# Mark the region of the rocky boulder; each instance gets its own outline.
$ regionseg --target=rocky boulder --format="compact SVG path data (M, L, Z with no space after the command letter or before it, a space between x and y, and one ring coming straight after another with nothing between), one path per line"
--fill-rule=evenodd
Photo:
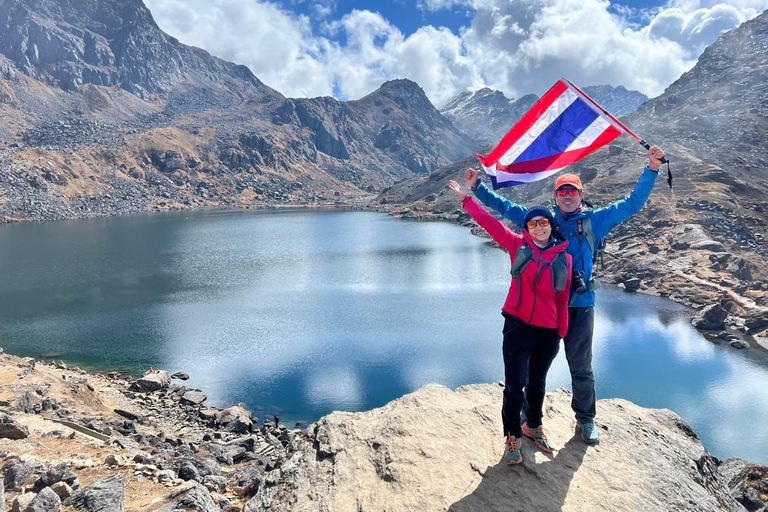
M16 423L11 416L0 412L0 438L5 438L17 440L27 438L29 435L29 431L26 426Z
M163 370L150 370L132 384L130 389L136 391L151 392L166 388L168 388L170 384L170 378L167 371Z
M238 433L242 433L250 431L252 427L252 420L250 411L239 405L237 406L233 406L222 411L220 417L220 424L228 431Z
M723 463L720 470L727 479L733 496L749 511L763 511L768 510L768 467L752 463L736 458L730 458Z
M597 425L602 436L599 446L586 446L575 432L570 393L562 389L546 395L544 423L557 450L554 454L544 454L527 438L523 447L524 462L519 466L507 466L504 461L501 417L502 388L497 385L471 385L452 390L432 383L381 408L361 413L334 412L309 427L307 438L296 438L291 456L267 476L266 482L245 506L243 512L302 510L346 511L371 510L404 511L494 511L509 510L574 511L745 511L730 493L728 480L718 471L718 460L707 453L691 426L670 410L645 409L621 399L600 400Z
M53 512L59 510L61 503L60 497L49 487L46 487L39 492L29 504L23 512Z
M181 404L188 405L197 406L203 403L208 398L205 394L200 391L196 390L187 390L182 396L180 400Z
M165 497L171 502L158 509L157 512L221 512L221 508L215 504L209 492L205 487L195 484L186 484Z
M750 332L755 333L760 331L768 326L768 309L763 311L758 311L748 314L745 324L750 330Z
M101 479L84 488L73 493L71 497L64 502L64 506L71 506L78 510L84 509L88 512L125 512L125 478L121 475L113 475L108 477Z
M699 329L711 330L724 328L724 322L729 313L719 304L713 304L706 307L697 314L692 320L692 325Z
M752 281L752 275L750 267L747 261L741 258L736 257L729 259L726 269L726 271L732 274L736 278L743 281Z

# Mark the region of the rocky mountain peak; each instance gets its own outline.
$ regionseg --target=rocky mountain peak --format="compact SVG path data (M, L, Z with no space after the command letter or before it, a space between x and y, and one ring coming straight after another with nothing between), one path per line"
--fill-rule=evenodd
M624 86L598 85L598 86L586 86L582 90L610 113L616 115L628 115L633 112L649 98L639 91L626 89Z
M495 90L486 87L475 91L465 91L448 101L440 110L445 115L450 115L454 114L460 116L462 112L482 106L489 109L494 109L503 110L509 107L511 100L506 97L503 92Z
M423 90L417 83L407 79L395 79L382 84L380 88L368 96L383 96L392 100L401 108L406 111L413 109L433 111L437 114L437 110L431 102Z
M488 88L484 88L476 91L466 91L450 100L440 111L443 115L447 117L462 131L477 139L485 145L497 143L515 123L535 102L539 98L531 94L515 100L511 100L505 96L503 92Z
M117 86L144 98L168 93L172 87L186 80L203 83L220 83L231 77L229 86L241 89L268 89L246 68L213 57L201 50L183 45L160 30L148 10L140 0L10 0L0 4L0 52L9 58L14 68L31 77L71 91L85 84Z

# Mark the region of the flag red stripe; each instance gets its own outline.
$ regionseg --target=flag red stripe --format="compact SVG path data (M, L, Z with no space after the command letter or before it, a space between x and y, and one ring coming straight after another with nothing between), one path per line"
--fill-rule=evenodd
M545 95L541 97L527 113L514 125L497 146L485 157L477 155L484 167L491 167L525 134L557 99L568 89L568 85L562 80L559 80Z
M534 160L511 164L504 166L497 164L496 169L510 173L531 173L544 171L552 169L561 168L576 162L590 153L604 146L620 136L622 132L611 125L589 146L575 150L565 152Z

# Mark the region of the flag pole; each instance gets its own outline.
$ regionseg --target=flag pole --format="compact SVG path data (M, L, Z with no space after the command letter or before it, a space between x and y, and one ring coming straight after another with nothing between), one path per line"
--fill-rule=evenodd
M612 115L577 87L577 86L567 79L563 78L563 80L581 96L594 106L598 111L608 117L612 123L614 123L631 136L637 140L646 150L650 150L651 146L643 139L637 135L625 125L619 121ZM672 176L669 167L669 162L664 156L660 163L666 163L668 167L668 182L671 189L672 187Z

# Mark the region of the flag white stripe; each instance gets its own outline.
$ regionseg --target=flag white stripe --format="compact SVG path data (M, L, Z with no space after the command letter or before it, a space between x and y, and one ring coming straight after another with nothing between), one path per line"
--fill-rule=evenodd
M535 173L528 173L514 174L501 171L496 171L496 177L497 183L515 182L528 183L546 178L562 170L564 167Z
M589 146L612 125L609 121L602 117L597 117L580 135L580 136L571 143L565 151L570 151L584 148Z
M505 166L512 163L557 119L579 96L569 88L561 94L524 135L503 155L498 159L498 163Z

